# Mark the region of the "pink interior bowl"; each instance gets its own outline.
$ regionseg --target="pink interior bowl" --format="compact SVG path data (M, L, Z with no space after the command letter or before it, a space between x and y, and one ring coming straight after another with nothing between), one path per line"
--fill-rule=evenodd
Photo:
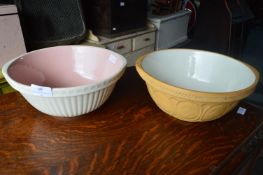
M42 112L52 115L59 116L75 116L92 111L104 103L109 96L117 81L122 75L127 63L124 57L112 51L101 48L89 46L58 46L38 50L30 52L12 60L4 65L2 69L4 76L10 85L21 93L28 101L32 105Z

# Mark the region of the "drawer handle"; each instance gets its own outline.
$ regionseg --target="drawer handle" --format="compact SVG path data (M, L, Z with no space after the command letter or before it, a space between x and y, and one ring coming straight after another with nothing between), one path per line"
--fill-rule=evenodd
M144 41L150 41L150 38L145 38Z
M117 49L119 50L125 48L122 44L121 46L118 46Z

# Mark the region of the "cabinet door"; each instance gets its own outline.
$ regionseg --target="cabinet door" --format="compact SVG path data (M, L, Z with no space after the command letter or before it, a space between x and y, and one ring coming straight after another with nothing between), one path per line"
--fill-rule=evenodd
M154 44L155 42L155 32L150 32L152 33L149 33L135 37L133 40L133 51L138 50L143 48Z
M127 53L131 51L131 41L132 43L131 39L127 39L125 40L117 41L106 45L106 48L116 52L120 54L123 54Z

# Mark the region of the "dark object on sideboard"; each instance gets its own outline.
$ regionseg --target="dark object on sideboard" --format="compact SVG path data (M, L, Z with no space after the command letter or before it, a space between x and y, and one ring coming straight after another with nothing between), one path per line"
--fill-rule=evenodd
M152 4L153 8L152 13L156 15L168 15L176 12L177 11L181 10L182 8L182 0L155 0Z
M147 19L147 0L124 0L120 1L116 0L111 1L99 0L83 0L83 7L85 14L86 18L87 28L89 28L96 34L108 37L112 37L119 36L141 30L146 29Z

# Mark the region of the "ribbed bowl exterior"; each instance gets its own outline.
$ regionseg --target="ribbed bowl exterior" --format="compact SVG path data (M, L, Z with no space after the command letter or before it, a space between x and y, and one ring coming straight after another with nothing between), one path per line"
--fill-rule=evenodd
M47 114L54 116L61 117L72 117L81 115L92 111L98 108L99 107L108 99L114 88L116 83L114 83L104 88L97 91L86 94L73 96L63 97L44 97L25 94L21 93L27 101L34 107L40 111Z
M15 58L4 64L2 68L3 75L8 83L16 90L36 109L48 115L59 117L73 117L88 113L100 107L109 97L118 81L122 76L125 71L127 63L126 58L119 54L107 49L90 46L72 45L65 46L58 46L36 50L26 53ZM19 63L19 61L28 59L28 62ZM60 69L57 68L61 65Z

